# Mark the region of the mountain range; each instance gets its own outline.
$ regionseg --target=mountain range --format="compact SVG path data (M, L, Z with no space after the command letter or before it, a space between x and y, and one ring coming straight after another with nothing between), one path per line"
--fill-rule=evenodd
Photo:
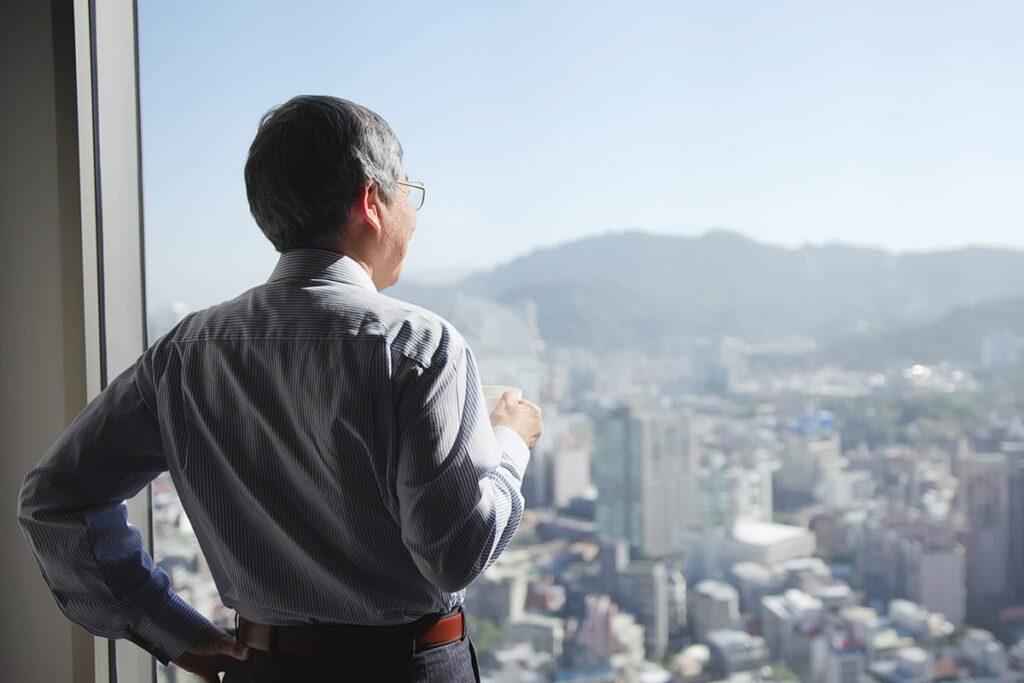
M974 247L939 252L896 254L878 249L836 245L785 248L761 243L732 232L716 230L697 237L667 236L634 231L607 234L536 251L485 272L475 273L450 286L398 285L389 293L445 314L457 300L470 297L515 310L535 306L536 325L545 341L554 345L591 347L599 350L658 346L676 340L729 334L757 343L807 336L853 360L862 353L886 355L887 345L914 339L918 335L944 335L950 339L950 353L976 348L976 335L1015 330L1024 335L1024 252L1010 249Z

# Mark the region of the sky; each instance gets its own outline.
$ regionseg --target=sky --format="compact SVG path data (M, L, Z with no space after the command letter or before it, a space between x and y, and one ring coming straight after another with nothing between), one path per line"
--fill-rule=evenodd
M147 282L150 305L183 300L195 308L215 303L265 280L278 257L249 215L241 170L259 119L266 110L298 94L331 94L364 104L387 119L404 146L407 175L428 185L405 270L405 278L425 280L492 267L537 249L625 228L685 236L725 227L766 243L792 247L835 242L903 251L929 251L979 244L1024 248L1024 3L927 1L823 3L817 1L412 3L139 0L140 83Z

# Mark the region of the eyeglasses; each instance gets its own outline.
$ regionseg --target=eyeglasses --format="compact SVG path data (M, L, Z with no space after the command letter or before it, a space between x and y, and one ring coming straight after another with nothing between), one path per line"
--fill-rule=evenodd
M396 181L397 184L408 188L408 197L413 207L417 211L423 206L425 199L425 186L423 182L411 181L410 182Z

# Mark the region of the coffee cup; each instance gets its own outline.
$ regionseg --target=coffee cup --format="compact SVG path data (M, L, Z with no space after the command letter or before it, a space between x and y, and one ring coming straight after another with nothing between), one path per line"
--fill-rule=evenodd
M483 392L488 414L492 413L498 405L504 392L514 391L516 400L522 399L522 391L517 387L506 385L483 385Z

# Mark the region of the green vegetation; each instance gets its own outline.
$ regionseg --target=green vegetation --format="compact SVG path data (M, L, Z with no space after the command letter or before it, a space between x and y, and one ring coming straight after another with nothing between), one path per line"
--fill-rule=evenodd
M1019 409L1021 384L1013 385L1008 382L977 393L919 394L909 397L886 396L830 399L823 402L821 407L835 413L837 428L842 435L845 448L851 448L863 442L872 448L889 444L927 445L950 440L977 429L991 412L1008 414Z
M790 681L794 683L800 683L800 680L793 671L789 669L786 665L779 662L771 663L772 678L777 681Z

